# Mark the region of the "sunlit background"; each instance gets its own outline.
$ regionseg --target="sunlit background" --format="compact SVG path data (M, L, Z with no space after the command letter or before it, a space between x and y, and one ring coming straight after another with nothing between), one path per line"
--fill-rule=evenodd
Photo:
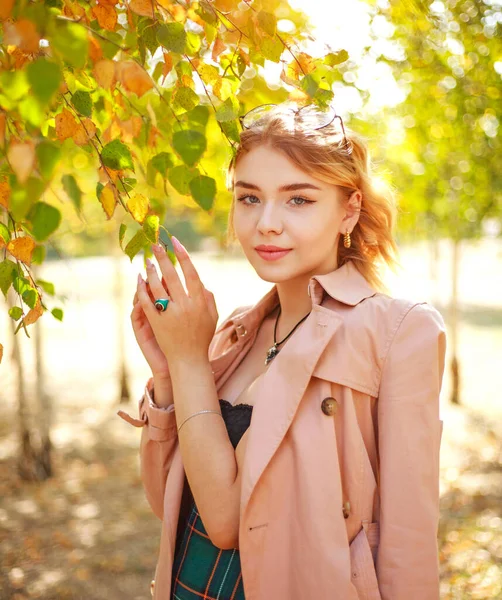
M138 448L140 432L115 415L123 395L122 407L134 416L150 370L135 342L129 318L138 271L145 274L140 254L131 261L116 247L116 222L103 223L101 207L84 224L68 211L66 229L60 233L49 260L37 268L37 276L54 283L65 313L63 323L47 315L36 323L36 335L17 334L21 361L16 357L7 305L1 301L0 330L6 349L0 369L0 392L3 414L0 424L0 597L15 600L37 598L146 599L158 548L159 525L146 502L139 477ZM483 600L502 597L502 468L502 368L502 250L499 216L484 220L481 233L458 246L458 277L453 282L454 245L443 231L420 222L399 238L403 271L385 275L394 295L429 302L443 314L449 336L440 410L444 425L441 452L441 519L439 535L442 598ZM426 97L413 115L398 112L411 89L405 76L398 82L389 63L405 60L404 48L392 38L395 28L383 15L374 16L374 7L388 7L388 1L329 0L290 0L291 9L305 12L310 21L312 38L304 50L314 55L346 49L353 67L344 71L342 80L333 83L334 105L345 122L367 135L387 179L392 179L385 165L410 166L396 182L405 209L403 221L415 210L423 214L430 206L411 204L411 190L436 160L434 144L445 143L455 149L456 137L448 138L449 115L444 118L445 131L431 125L430 138L404 144L407 132L425 113L425 104L440 100ZM227 208L220 205L212 218L195 207L190 199L179 197L166 218L166 227L186 243L203 282L215 294L221 322L236 306L251 305L270 289L270 284L259 279L238 249L223 251L220 234ZM25 483L16 476L19 435L16 427L20 396L25 397L27 420L34 424L41 408L52 402L51 436L56 477L40 483ZM433 190L452 212L457 208L451 190L465 190L473 204L464 211L475 223L480 182L462 181L479 149L473 140L472 155L457 161L443 185ZM453 71L461 79L459 62L467 51L456 34L446 41ZM489 140L498 138L500 112L487 111L478 124ZM279 90L282 65L266 60L262 71L270 91ZM453 404L452 351L454 335L460 368L460 404ZM501 2L492 0L493 14L485 20L485 29L493 32L502 19ZM90 171L89 159L83 152L72 157L74 171ZM278 31L294 32L292 21L278 17ZM442 15L447 3L436 1L429 5L431 14ZM443 89L457 85L449 74L437 85ZM94 193L95 181L90 179L81 186L88 196ZM471 15L482 3L467 1L464 10ZM500 93L501 54L494 65ZM248 72L246 87L253 98L253 78ZM42 348L43 365L36 360L36 347ZM425 182L423 189L424 202L431 197ZM163 55L153 55L152 70ZM485 93L497 96L496 84ZM480 44L481 61L488 56ZM195 91L204 94L199 79Z

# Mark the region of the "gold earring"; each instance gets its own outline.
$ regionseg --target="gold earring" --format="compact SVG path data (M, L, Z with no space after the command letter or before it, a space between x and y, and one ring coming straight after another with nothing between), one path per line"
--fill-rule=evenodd
M351 241L350 234L347 229L346 232L344 235L344 247L346 248L350 248L351 244Z

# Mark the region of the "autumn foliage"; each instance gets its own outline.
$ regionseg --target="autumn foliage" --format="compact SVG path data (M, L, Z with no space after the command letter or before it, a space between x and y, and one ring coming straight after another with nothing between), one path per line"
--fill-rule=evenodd
M214 144L225 143L230 151L239 138L239 117L245 110L245 81L249 90L249 80L264 81L260 69L266 60L282 64L282 80L291 98L325 107L332 98L331 84L339 77L338 66L349 58L344 50L315 59L302 51L300 43L307 32L303 17L278 0L265 2L221 0L182 3L171 0L50 0L19 1L3 0L0 9L0 248L4 256L0 264L0 288L5 296L12 285L20 303L8 312L19 323L15 332L36 321L48 308L43 294L53 295L53 285L33 278L30 265L43 262L47 241L57 232L63 218L59 209L48 202L45 191L62 189L80 216L83 201L100 202L105 220L118 219L118 243L131 260L142 250L148 256L151 243L158 242L163 216L162 206L148 201L154 188L190 197L205 211L212 211L219 183L201 164L205 155L212 153L208 127L215 122L221 137ZM84 196L77 173L65 168L66 160L77 148L89 155L96 171L95 198ZM293 33L279 30L277 13L294 24ZM55 307L50 313L62 320L63 311Z

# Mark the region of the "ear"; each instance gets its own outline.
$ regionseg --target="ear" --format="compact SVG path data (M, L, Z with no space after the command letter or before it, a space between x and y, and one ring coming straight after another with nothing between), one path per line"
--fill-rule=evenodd
M340 232L343 236L347 230L350 234L352 232L359 219L362 200L362 192L359 190L355 190L348 199L345 204L345 214L340 225Z

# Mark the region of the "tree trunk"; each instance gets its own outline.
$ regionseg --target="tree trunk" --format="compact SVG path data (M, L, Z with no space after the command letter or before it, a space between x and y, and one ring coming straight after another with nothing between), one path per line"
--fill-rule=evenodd
M460 368L458 358L458 281L460 258L461 244L460 240L453 239L452 267L452 291L450 305L450 321L449 344L451 351L451 378L452 384L450 400L452 404L460 405Z
M127 374L126 356L125 347L125 314L124 283L122 270L123 254L115 249L113 252L112 260L114 264L115 282L114 290L117 321L117 351L120 383L119 404L125 404L129 402L130 398L130 392Z
M50 318L46 312L44 315L33 324L35 347L35 366L36 370L35 389L35 397L37 401L37 421L39 444L38 466L39 468L39 479L43 480L53 476L52 461L52 446L50 437L50 433L53 419L52 403L46 392L43 344L43 318ZM32 272L35 279L38 276L39 266L34 264L32 267Z

